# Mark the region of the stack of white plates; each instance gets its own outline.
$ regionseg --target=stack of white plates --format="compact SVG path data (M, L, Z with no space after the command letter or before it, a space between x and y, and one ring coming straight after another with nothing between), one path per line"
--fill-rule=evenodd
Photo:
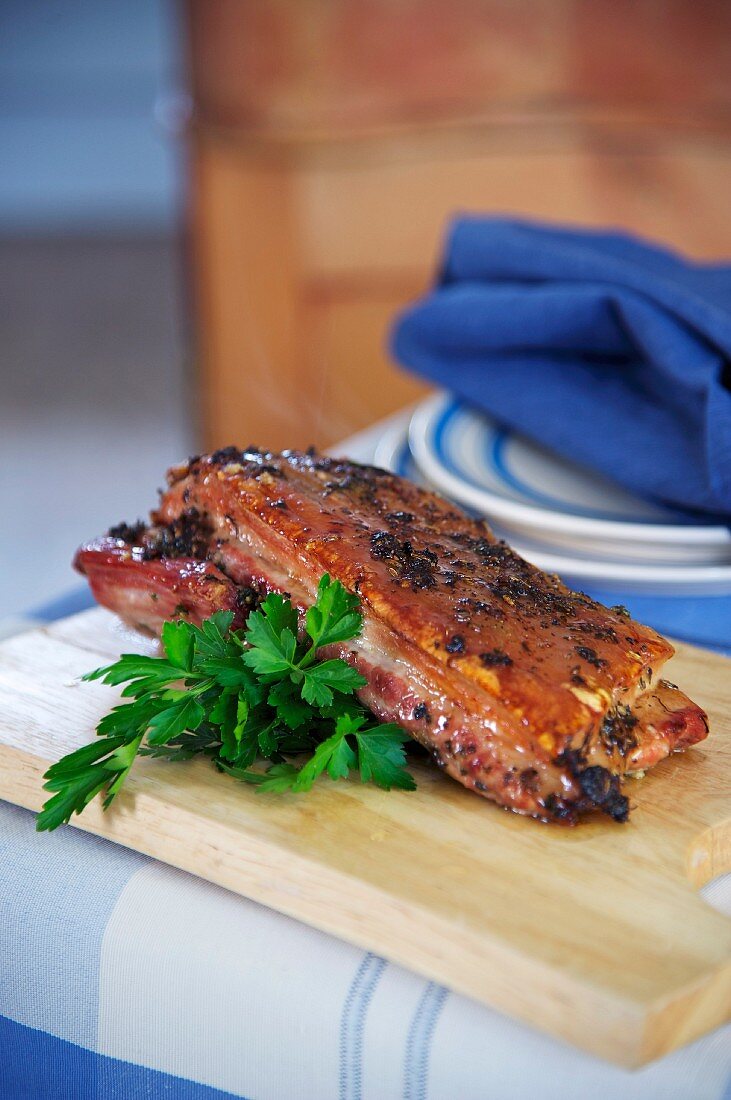
M731 593L731 530L726 526L698 521L633 496L598 475L559 458L448 394L439 394L418 405L407 428L398 428L382 439L375 457L377 464L431 486L489 522L494 531L540 568L576 579L656 593L694 595Z

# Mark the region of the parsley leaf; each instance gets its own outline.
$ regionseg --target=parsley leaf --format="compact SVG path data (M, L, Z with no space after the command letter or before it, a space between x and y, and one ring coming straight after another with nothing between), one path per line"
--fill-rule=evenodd
M197 755L217 756L221 747L219 732L216 728L204 722L194 734L186 732L172 739L163 745L155 746L143 745L139 750L139 755L161 758L173 761L186 761Z
M186 731L194 732L205 718L205 710L197 700L192 695L184 695L169 706L157 711L150 719L147 725L148 742L153 745L162 744Z
M232 630L232 612L217 612L198 626L182 620L163 624L160 657L130 654L83 677L121 688L121 701L97 724L97 740L54 763L45 774L45 789L51 793L36 821L38 830L52 830L81 811L100 793L106 809L121 789L138 754L182 762L198 755L212 759L219 770L268 793L307 792L322 774L339 781L358 770L361 780L386 788L414 789L414 780L405 768L404 743L409 736L396 725L378 725L354 696L366 679L330 649L322 659L319 651L358 636L363 625L357 598L325 573L319 584L316 601L302 616L288 598L272 593L248 617L244 630Z
M395 724L386 724L359 731L354 734L358 747L358 765L362 782L371 782L386 790L394 788L409 790L415 789L415 782L405 767L406 755L402 744L409 740L409 735Z
M276 679L279 674L288 672L293 669L297 643L296 637L297 619L296 611L290 606L285 614L283 605L287 602L277 595L269 595L263 604L261 610L252 612L248 617L245 638L250 648L242 654L244 662L260 677L271 677Z
M332 582L328 574L324 574L319 583L316 603L308 609L305 618L306 631L310 638L314 650L338 642L349 640L359 635L362 627L362 617L359 611L359 602L357 597L351 594L338 582Z
M302 698L307 702L319 707L326 707L332 705L334 690L343 694L351 694L366 683L366 679L341 659L335 658L310 667L304 673L302 688Z
M351 770L359 769L362 782L371 781L387 791L393 788L415 790L414 779L405 767L406 757L403 745L410 737L394 724L365 727L368 721L366 714L344 713L337 719L335 732L317 746L309 760L298 770L289 764L284 768L276 764L265 773L253 772L238 773L236 769L224 769L237 778L257 785L259 790L304 792L311 789L316 779L325 772L334 780L347 778Z
M187 624L180 621L170 621L163 624L161 635L162 647L170 663L177 667L182 671L187 672L191 670L195 645L195 638L192 632L186 628Z

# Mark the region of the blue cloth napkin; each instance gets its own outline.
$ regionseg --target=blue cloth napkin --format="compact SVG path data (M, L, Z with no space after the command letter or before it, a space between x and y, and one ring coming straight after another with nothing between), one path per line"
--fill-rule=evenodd
M678 507L731 519L731 266L694 263L623 233L560 228L500 217L458 217L450 230L437 286L398 318L392 337L393 354L408 368L449 389L565 457L596 469L635 493Z

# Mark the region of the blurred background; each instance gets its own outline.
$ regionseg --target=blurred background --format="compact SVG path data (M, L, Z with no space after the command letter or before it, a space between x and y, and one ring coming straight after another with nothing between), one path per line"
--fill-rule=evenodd
M4 616L36 606L75 585L69 562L76 544L121 516L142 514L152 505L166 465L193 446L189 407L193 390L184 393L189 354L184 336L184 264L182 259L184 150L173 129L184 83L181 13L169 0L73 0L69 2L2 0L0 25L0 373L0 505L0 598Z
M73 583L68 563L77 542L148 511L167 465L201 446L256 442L276 447L332 444L418 397L423 387L394 368L384 348L388 325L399 306L417 296L430 281L446 219L455 211L513 212L589 224L621 226L668 242L701 259L731 254L731 6L724 0L211 0L0 0L0 249L2 256L0 451L2 502L0 595L5 615L47 600Z

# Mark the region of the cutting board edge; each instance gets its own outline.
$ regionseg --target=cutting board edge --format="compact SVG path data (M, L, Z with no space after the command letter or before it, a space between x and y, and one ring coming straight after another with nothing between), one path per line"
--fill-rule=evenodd
M636 1065L627 1068L639 1068L691 1043L731 1021L731 959L727 964L682 991L679 996L669 998L665 1004L654 1006L648 1015L643 1033L639 1043L639 1059Z

